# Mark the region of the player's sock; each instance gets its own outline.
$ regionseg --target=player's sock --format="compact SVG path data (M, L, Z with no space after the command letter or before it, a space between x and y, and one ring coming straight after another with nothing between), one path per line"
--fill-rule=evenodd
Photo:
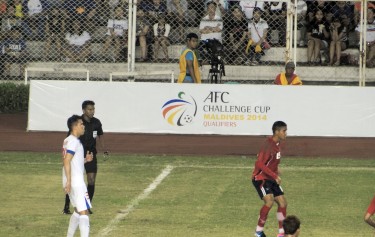
M88 192L88 194L89 196L90 201L91 203L94 195L95 189L95 185L89 185L87 186Z
M279 226L279 233L284 233L283 225L282 225L284 218L285 220L286 214L286 207L278 207L277 214L277 218Z
M68 230L67 237L73 237L77 228L79 224L79 217L80 217L78 213L74 212L73 213L70 218Z
M260 213L257 226L256 229L257 233L259 231L263 231L264 227L265 224L268 216L268 214L271 208L265 205L260 209Z
M64 210L69 210L70 203L70 199L68 194L66 194L65 199Z
M80 236L83 237L87 237L89 236L90 226L89 219L88 215L80 215L79 218L79 222Z

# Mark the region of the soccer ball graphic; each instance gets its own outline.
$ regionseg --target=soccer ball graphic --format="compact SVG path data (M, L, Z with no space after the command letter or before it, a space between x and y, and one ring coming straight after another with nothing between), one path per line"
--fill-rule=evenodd
M191 123L193 121L193 117L189 115L185 115L183 119L184 119L185 123Z
M197 104L194 98L188 95L186 100L184 97L185 93L183 92L179 92L178 94L178 98L171 99L166 102L162 107L162 114L164 118L168 123L172 125L183 126L188 124L192 124L197 113Z

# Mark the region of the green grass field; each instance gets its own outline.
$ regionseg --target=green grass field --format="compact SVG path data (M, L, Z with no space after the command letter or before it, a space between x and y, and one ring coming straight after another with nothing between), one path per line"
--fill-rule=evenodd
M90 216L91 228L91 236L123 236L136 237L155 236L159 237L196 236L252 236L262 203L250 181L251 174L255 157L217 157L145 156L113 155L105 162L99 156L99 168L96 191L93 203L94 214ZM314 158L315 159L283 157L281 167L284 191L289 204L287 213L299 216L302 222L301 236L373 236L373 230L363 222L363 215L374 194L375 188L372 182L375 171L373 160ZM1 227L0 236L65 236L70 217L61 214L65 195L62 190L60 154L14 153L0 152L0 219ZM147 197L138 199L142 193L169 164L173 167L169 174ZM277 236L276 210L275 206L270 213L265 230L267 236ZM120 210L125 210L130 204L133 208L127 213L118 214ZM118 222L112 222L117 217Z

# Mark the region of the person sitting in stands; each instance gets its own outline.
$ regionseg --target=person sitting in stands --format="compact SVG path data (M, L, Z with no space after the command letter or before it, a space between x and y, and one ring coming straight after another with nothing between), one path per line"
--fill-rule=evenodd
M348 39L348 29L341 22L339 18L335 18L329 29L330 29L331 38L330 49L330 65L339 66L340 64L341 52L347 48L349 44ZM334 61L335 55L336 57L336 61Z
M144 12L141 8L137 10L136 39L136 45L141 47L141 55L139 61L143 62L148 60L147 53L148 46L149 40L149 33L150 23L146 17Z
M265 49L266 49L265 45L268 44L266 40L268 30L268 26L267 22L263 19L261 18L262 14L262 10L259 8L254 8L253 16L252 21L248 23L248 32L250 40L247 44L246 51L245 49L246 54L249 54L249 60L250 66L254 66L258 65L262 56L265 55Z
M66 48L63 52L66 58L66 61L77 62L85 62L89 56L91 52L90 49L90 43L91 37L89 33L83 29L83 27L80 21L78 20L74 20L71 24L65 37L66 44Z
M375 24L374 9L368 9L367 12L367 20L366 39L366 45L363 46L366 47L366 66L369 67L373 67L375 62ZM358 39L358 41L360 37L360 33L362 30L360 24L356 29Z
M278 74L275 80L274 79L274 84L279 85L302 85L302 82L299 77L295 74L294 75L295 65L293 62L288 62L285 67L285 72L283 73Z
M224 27L227 43L226 41L228 52L227 57L227 61L231 61L235 64L242 64L246 56L243 49L246 47L247 30L248 24L247 20L239 5L233 5L230 10L232 12L228 16L224 18Z
M154 41L154 60L158 59L159 48L161 47L167 61L169 60L168 51L168 46L170 45L168 36L170 31L171 26L167 23L166 22L164 14L160 14L158 18L158 23L157 23L153 25Z
M61 56L60 54L62 50L62 45L64 36L65 28L65 22L64 17L60 12L60 11L59 7L53 7L50 12L47 16L46 29L45 28L46 36L46 42L45 46L44 59L47 60L51 58L50 51L51 45L53 42L56 46L56 52L59 59Z
M26 64L27 58L26 60L27 55L26 44L25 40L23 38L20 27L12 27L9 33L9 37L6 38L3 43L4 57L5 64L4 65L4 71L5 75L10 75L10 67L12 63L20 64L19 65L19 71L20 75L22 75Z
M308 59L307 61L311 64L313 64L317 65L321 63L321 55L320 51L323 50L328 50L329 26L326 22L325 19L321 10L317 10L315 14L315 20L310 24L307 37L308 39Z
M115 62L120 59L121 49L127 47L128 35L128 21L125 17L124 15L124 11L121 5L120 5L115 8L115 15L113 19L109 19L108 22L107 28L108 28L107 36L106 40L102 49L102 55L104 56L106 53L109 47L114 43L115 48L115 52L113 56L112 57L113 62Z

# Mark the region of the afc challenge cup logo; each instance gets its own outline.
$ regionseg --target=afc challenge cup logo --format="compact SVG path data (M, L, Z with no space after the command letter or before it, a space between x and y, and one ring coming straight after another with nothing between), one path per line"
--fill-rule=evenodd
M190 97L186 96L184 92L179 92L178 94L178 98L167 101L162 107L162 114L165 120L171 125L184 126L193 122L193 120L197 113L197 106L196 102L194 98L190 96Z

